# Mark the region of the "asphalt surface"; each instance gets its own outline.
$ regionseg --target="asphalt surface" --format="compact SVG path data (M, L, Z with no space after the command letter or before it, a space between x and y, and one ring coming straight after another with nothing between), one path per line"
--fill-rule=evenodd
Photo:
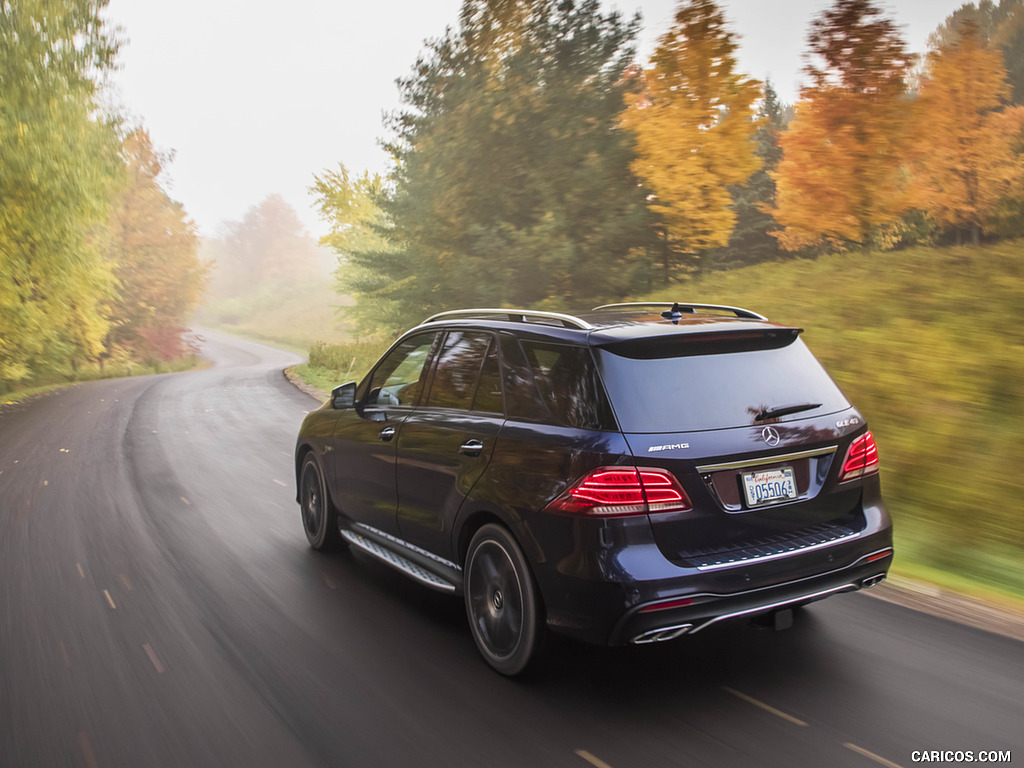
M492 672L476 654L459 600L428 591L363 556L314 554L305 544L294 494L292 447L301 418L317 403L285 382L280 369L297 361L288 353L210 333L204 351L215 364L204 371L85 384L0 410L0 767L105 766L542 766L634 768L721 766L864 768L914 765L919 750L998 751L1024 762L1024 643L859 595L839 595L799 613L794 627L781 633L737 623L657 646L605 650L555 640L542 667L529 680L509 681Z

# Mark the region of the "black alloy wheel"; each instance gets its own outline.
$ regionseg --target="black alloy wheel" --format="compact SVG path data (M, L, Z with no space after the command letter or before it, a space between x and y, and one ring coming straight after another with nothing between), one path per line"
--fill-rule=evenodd
M307 539L311 547L320 551L328 551L339 548L342 542L337 525L337 514L333 509L327 493L321 469L315 456L311 453L305 457L300 475L300 502L303 525Z
M536 660L545 628L541 619L540 602L527 561L516 541L506 529L496 524L487 524L473 536L467 555L464 572L465 600L468 618L477 647L488 663L497 671L509 677L522 673Z

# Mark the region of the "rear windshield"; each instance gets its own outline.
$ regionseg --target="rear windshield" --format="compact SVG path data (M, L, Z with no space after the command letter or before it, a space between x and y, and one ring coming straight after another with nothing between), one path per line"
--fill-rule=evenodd
M843 410L850 407L846 398L800 339L784 347L718 354L648 359L626 358L605 349L596 349L601 374L623 432L655 433L708 430L797 420ZM765 420L757 420L757 416L770 409L781 409L803 405L819 406Z

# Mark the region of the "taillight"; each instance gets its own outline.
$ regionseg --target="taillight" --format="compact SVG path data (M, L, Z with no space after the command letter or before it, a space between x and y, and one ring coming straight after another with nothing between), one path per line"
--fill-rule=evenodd
M692 504L675 477L667 471L653 468L615 467L605 467L593 471L573 485L546 508L551 511L602 516L639 515L658 512L682 511L692 509Z
M870 431L855 440L850 446L839 477L839 483L867 476L879 472L879 465L877 447Z

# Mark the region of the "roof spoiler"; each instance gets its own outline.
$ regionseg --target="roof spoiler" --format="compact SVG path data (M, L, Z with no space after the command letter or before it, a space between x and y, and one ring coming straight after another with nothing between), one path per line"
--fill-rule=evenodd
M714 312L729 313L739 318L758 320L768 320L763 316L750 310L738 307L724 305L683 302L633 302L629 303L617 303L603 305L593 308L592 312L598 312L624 310L640 310L645 308L658 309L665 309L659 314L666 319L673 320L678 320L685 314L696 314L700 312Z

